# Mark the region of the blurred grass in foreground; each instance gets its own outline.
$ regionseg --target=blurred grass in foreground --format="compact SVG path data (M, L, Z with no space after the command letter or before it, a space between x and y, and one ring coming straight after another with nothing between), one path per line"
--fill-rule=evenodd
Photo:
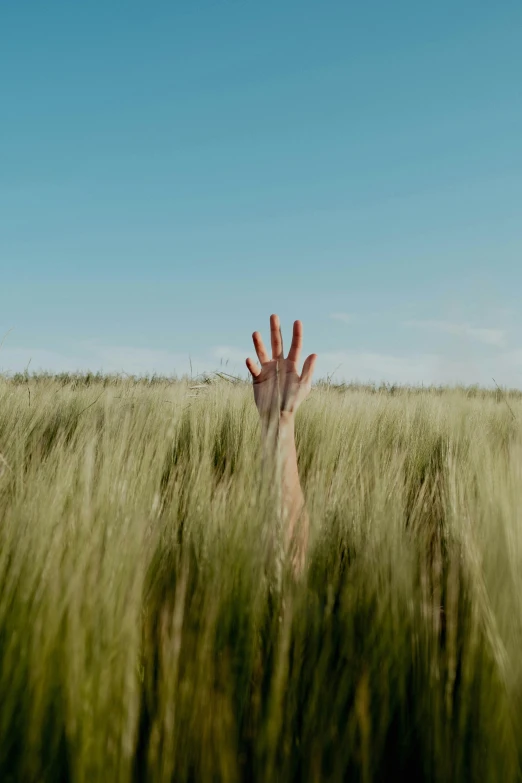
M1 781L339 781L344 780L517 781L522 775L522 394L474 389L443 390L319 385L298 414L297 431L300 470L313 528L307 573L298 585L287 576L279 587L273 578L269 531L274 526L273 508L260 483L257 416L249 385L219 379L182 380L24 375L0 379L0 774Z

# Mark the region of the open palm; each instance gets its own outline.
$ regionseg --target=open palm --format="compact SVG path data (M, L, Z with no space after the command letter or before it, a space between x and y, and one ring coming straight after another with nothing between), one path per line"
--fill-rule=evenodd
M253 379L254 396L261 418L266 420L283 412L294 413L310 392L314 367L317 358L316 354L311 354L304 362L302 373L297 372L302 345L302 323L298 320L294 322L291 348L285 359L283 352L283 344L279 316L271 315L270 322L272 358L269 358L259 331L253 332L253 341L261 367L250 358L245 361Z

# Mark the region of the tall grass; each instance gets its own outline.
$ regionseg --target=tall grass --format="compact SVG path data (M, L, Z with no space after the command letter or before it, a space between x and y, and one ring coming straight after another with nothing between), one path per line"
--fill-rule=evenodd
M22 376L0 382L0 781L369 781L401 779L436 781L520 781L522 745L522 399L514 393L508 398L514 417L499 392L318 386L298 414L296 430L301 475L312 525L309 558L303 580L274 580L270 531L275 524L274 507L260 480L259 427L250 387L221 380L192 390L188 381Z

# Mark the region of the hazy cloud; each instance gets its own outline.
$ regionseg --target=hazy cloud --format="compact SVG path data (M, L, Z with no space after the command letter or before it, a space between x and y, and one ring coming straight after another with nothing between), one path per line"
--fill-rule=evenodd
M249 352L232 346L226 346L217 346L213 349L212 353L215 358L220 360L227 361L230 363L235 364L245 365L245 361L248 356L255 358L255 352L253 348Z
M502 350L486 356L463 355L449 357L443 354L426 352L412 353L389 353L360 350L323 352L318 348L319 355L315 378L323 378L334 372L333 381L384 382L402 384L478 384L492 387L494 377L501 386L522 388L522 349ZM113 373L176 375L180 376L191 372L188 354L148 348L116 345L103 345L92 342L82 342L70 353L33 349L25 347L8 347L6 343L0 351L0 372L10 373L24 370L30 360L30 371L47 370L51 372L98 371ZM247 377L244 361L248 352L236 347L223 345L214 347L207 356L192 356L192 375L219 369L219 361L227 361L231 372Z
M189 354L139 347L115 345L104 345L89 341L78 343L73 354L22 347L7 347L5 344L0 352L0 372L9 373L23 371L31 359L30 371L68 372L87 371L111 373L123 372L133 375L155 374L164 375L176 375L191 374ZM198 374L215 363L192 356L192 373Z
M334 373L333 381L384 382L414 384L425 382L427 378L433 377L437 363L437 356L429 354L413 356L404 356L365 351L341 351L333 352L319 353L316 375L320 377Z
M347 313L340 313L339 312L330 314L330 318L346 323L353 323L356 319L354 315Z
M85 347L88 347L94 359L96 366L100 366L105 372L125 372L131 374L137 374L181 375L187 372L190 373L190 361L188 353L179 353L158 349L116 345L105 345L90 343ZM192 357L193 372L197 372L196 366L199 362Z
M77 357L69 357L58 352L41 349L33 349L22 347L11 348L4 345L0 351L0 372L4 373L23 372L29 365L29 372L38 371L63 372L71 372L92 369L92 361L90 369L88 361L85 356L81 359Z
M324 377L335 371L334 381L384 382L391 383L419 385L453 385L457 384L493 386L493 376L500 385L518 388L522 387L522 350L516 350L478 358L471 356L464 356L457 358L450 358L442 354L431 353L401 354L393 354L363 351L347 351L319 353L316 377Z
M466 323L454 323L442 320L410 320L403 323L405 327L422 328L437 332L452 334L460 337L473 339L484 344L501 347L505 345L506 339L506 334L505 330L494 328L482 328L474 327Z

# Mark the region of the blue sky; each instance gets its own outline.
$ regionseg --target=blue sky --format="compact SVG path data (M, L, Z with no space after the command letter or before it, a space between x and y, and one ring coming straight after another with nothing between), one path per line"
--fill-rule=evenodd
M278 311L288 332L295 317L304 320L306 351L319 353L318 375L336 371L335 378L422 383L462 381L522 386L522 319L519 302L522 285L522 5L518 2L363 2L223 0L44 2L20 0L0 4L0 70L3 75L0 108L0 337L14 326L0 350L2 371L31 368L184 373L191 357L195 371L217 369L222 361L242 375L253 329L267 330L269 313Z

